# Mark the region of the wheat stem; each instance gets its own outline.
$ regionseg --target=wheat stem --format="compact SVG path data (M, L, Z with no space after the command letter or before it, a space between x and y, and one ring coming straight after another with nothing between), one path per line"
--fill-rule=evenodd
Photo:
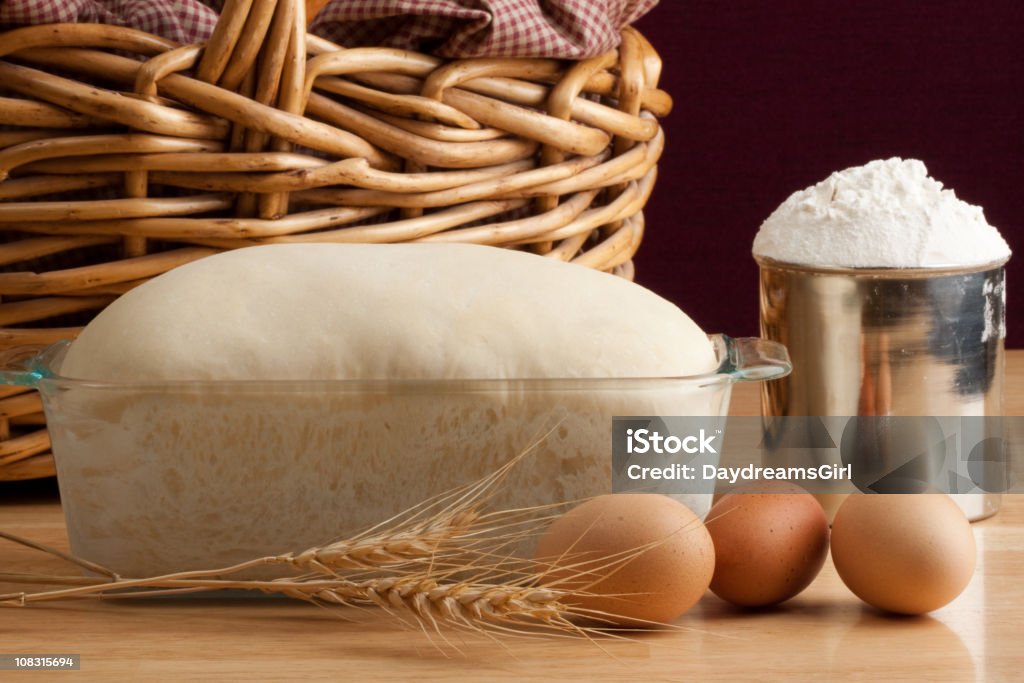
M0 538L41 551L82 567L89 571L116 579L118 575L110 569L89 561L40 543L6 532L0 530Z

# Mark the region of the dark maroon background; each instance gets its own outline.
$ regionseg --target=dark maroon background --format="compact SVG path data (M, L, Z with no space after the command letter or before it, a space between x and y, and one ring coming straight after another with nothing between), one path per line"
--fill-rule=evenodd
M647 211L647 231L637 259L637 280L677 303L707 330L746 336L757 332L757 271L749 250L760 223L791 193L823 179L833 171L891 155L923 159L932 175L966 201L983 206L989 222L999 228L1017 254L1009 264L1008 346L1024 346L1024 301L1017 296L1024 286L1024 67L1024 2L1009 0L971 2L888 0L768 2L764 0L665 0L637 25L664 57L663 87L675 98L675 109L665 123L668 140L658 183Z

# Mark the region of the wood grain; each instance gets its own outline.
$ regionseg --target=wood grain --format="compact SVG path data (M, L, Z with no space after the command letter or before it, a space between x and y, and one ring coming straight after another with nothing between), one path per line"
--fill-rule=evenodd
M1019 635L1024 627L1024 584L1019 577L1024 556L1024 496L1007 496L999 515L974 525L979 551L978 571L968 588L955 602L927 617L891 619L864 607L840 582L830 562L807 591L778 609L753 612L736 611L710 593L677 623L681 631L635 635L627 641L606 639L598 643L571 640L503 639L445 633L448 640L401 627L384 615L353 610L328 611L282 599L201 599L62 603L23 609L0 609L0 651L7 653L77 653L83 658L76 680L216 678L283 680L300 677L345 680L436 680L485 681L541 679L570 681L699 680L959 680L1000 681L1019 680L1024 666ZM0 528L66 549L68 540L55 492L37 484L27 489L0 487ZM0 547L0 571L69 571L59 561L3 543ZM1024 350L1008 353L1006 413L1019 416L1024 408ZM757 387L740 386L733 401L733 414L755 414L758 409Z

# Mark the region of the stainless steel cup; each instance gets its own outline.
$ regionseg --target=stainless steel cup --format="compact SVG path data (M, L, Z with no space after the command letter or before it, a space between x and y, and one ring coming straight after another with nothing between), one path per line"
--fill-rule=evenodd
M876 269L812 268L755 257L760 267L760 319L762 336L786 345L793 363L791 376L762 385L762 405L764 416L1002 416L1005 320L1005 261L967 268ZM1000 494L983 493L954 496L972 521L989 516L999 510ZM824 496L827 511L838 503Z

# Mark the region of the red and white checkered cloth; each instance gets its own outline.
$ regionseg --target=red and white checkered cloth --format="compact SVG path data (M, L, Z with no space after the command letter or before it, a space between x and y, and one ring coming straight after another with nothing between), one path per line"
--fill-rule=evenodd
M0 0L0 26L7 27L53 23L101 23L133 27L184 44L206 40L212 32L218 17L217 11L207 4L196 0Z
M620 28L639 18L657 4L657 0L335 0L321 11L313 25L314 31L335 42L347 46L384 46L423 51L447 57L550 57L576 59L602 54L618 45Z
M332 0L317 16L311 31L344 46L385 46L433 53L445 57L545 57L579 59L604 53L619 43L619 29L645 15L659 0ZM94 22L131 26L184 44L205 41L214 29L221 0L0 0L0 26L6 27L61 22Z

